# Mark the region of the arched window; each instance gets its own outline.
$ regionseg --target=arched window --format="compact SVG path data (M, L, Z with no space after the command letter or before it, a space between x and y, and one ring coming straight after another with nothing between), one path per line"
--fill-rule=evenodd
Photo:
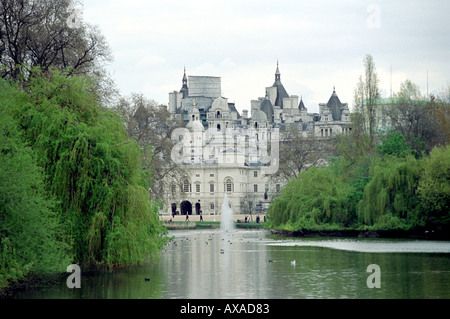
M232 192L233 190L233 183L231 179L227 179L225 185L226 192Z
M218 124L217 127L217 131L220 132L221 128L220 124Z

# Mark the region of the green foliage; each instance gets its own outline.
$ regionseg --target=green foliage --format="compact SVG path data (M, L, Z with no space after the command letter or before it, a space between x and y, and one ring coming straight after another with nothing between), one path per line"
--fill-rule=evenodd
M149 200L146 190L149 186L142 170L142 151L136 143L130 140L119 117L111 111L99 108L96 104L93 95L89 94L90 84L84 77L67 77L55 72L51 77L38 76L29 84L30 96L36 101L33 106L27 105L21 110L23 120L22 125L26 127L29 140L42 159L42 165L46 170L50 190L61 203L62 220L67 227L68 240L74 244L75 261L79 263L102 264L109 266L123 266L143 261L147 255L154 254L163 243L159 235L162 230L156 211ZM155 241L151 245L147 242L149 238Z
M420 221L416 219L417 215L415 211L418 205L418 201L416 193L420 172L420 161L416 160L413 156L409 156L402 158L387 156L380 159L374 160L370 168L371 180L364 189L364 194L362 199L358 205L358 215L361 223L369 226L376 225L380 228L385 228L386 223L392 225L392 218L397 218L406 222L405 226L400 222L401 228L405 228L407 224L412 227L417 226ZM385 218L389 215L389 221Z
M302 172L298 177L290 180L281 193L279 197L274 199L268 210L268 227L290 230L315 230L341 228L379 230L436 230L440 235L447 236L450 231L450 151L447 145L449 133L449 104L438 100L431 96L429 100L422 97L417 85L408 80L402 83L399 95L384 106L379 96L378 81L372 57L368 54L364 59L366 75L365 79L361 76L355 91L355 109L351 116L351 122L346 133L337 137L336 151L337 159L330 159L330 166ZM383 134L378 134L378 141L374 135L377 123L380 119L383 123L387 119L392 129Z
M394 230L437 229L442 235L450 230L450 213L448 205L450 201L450 175L449 148L435 148L429 157L417 159L404 147L403 140L396 133L389 137L388 145L393 140L397 142L383 148L384 155L376 157L371 154L348 160L343 157L331 160L329 167L312 169L302 173L295 179L290 180L279 195L269 207L267 227L288 230L310 230L343 229ZM401 145L398 152L393 145Z
M401 132L392 130L390 130L384 135L380 135L381 145L378 145L378 152L383 155L392 155L400 157L404 157L409 154L411 154L411 146L407 142L405 138Z
M364 190L366 186L370 181L371 177L369 174L369 169L372 160L370 156L361 156L356 163L347 166L340 171L344 174L348 176L347 182L352 186L352 191L347 196L347 206L350 214L355 217L354 220L356 220L358 210L358 206L359 202L363 199Z
M17 282L29 275L45 275L55 272L63 272L71 260L67 245L61 241L62 229L59 224L55 209L55 202L44 190L42 169L36 164L36 157L32 150L24 143L16 122L8 113L8 109L21 98L21 94L3 82L0 82L0 134L0 291L11 283Z
M298 178L290 180L286 186L281 190L281 196L275 199L268 211L268 218L270 227L277 227L283 225L291 229L298 229L315 227L320 228L330 224L342 227L352 222L353 216L349 214L348 205L348 196L352 193L353 189L351 185L345 183L339 175L341 162L338 162L326 168L312 168L305 172L300 173Z
M0 236L1 275L5 268L11 275L18 264L21 268L21 275L12 275L11 279L22 277L30 271L39 273L61 271L61 261L67 268L68 258L59 257L59 263L54 258L64 250L72 263L113 267L122 267L142 262L150 256L157 257L159 250L166 241L166 230L159 220L156 203L150 201L148 192L149 182L148 173L142 170L142 149L128 135L120 118L114 113L97 105L90 82L86 77L70 76L62 72L48 72L44 74L35 69L32 79L23 91L1 81L0 105L1 109L0 190L1 211Z
M140 186L131 186L127 189L126 198L129 208L126 214L114 216L111 227L111 230L107 232L105 240L106 244L106 249L104 252L105 261L107 265L121 267L144 262L149 257L156 257L156 253L160 250L167 239L165 236L166 232L165 227L160 223L158 215L158 206L153 202L148 201L148 191L144 188Z
M423 167L423 172L420 179L418 189L418 193L423 203L424 209L428 214L430 227L436 228L436 227L445 229L448 231L450 227L450 206L449 208L450 198L450 146L434 148L431 152L429 157L424 160Z

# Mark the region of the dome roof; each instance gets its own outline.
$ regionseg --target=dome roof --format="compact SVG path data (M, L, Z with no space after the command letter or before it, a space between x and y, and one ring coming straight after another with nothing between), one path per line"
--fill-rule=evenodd
M198 132L199 131L204 131L204 127L200 121L196 120L192 121L191 121L185 126L188 128L194 129L193 130Z
M253 112L252 116L252 120L260 122L267 121L267 117L265 113L262 111L257 109Z
M193 107L190 111L189 109L189 114L200 114L199 110L198 109L194 107L194 109Z
M215 109L228 110L228 103L226 98L220 97L213 101L211 109Z

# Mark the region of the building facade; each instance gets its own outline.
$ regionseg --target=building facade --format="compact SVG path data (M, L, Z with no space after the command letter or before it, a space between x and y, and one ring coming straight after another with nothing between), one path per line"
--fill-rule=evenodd
M221 81L220 77L200 76L187 76L185 71L183 77L181 90L169 93L169 109L174 118L184 121L187 126L171 136L176 145L171 158L181 165L187 174L182 180L174 181L164 190L165 205L160 213L164 214L219 214L225 194L227 194L230 206L235 213L263 213L284 185L272 181L270 177L283 159L278 158L277 145L283 138L283 133L290 129L300 131L305 138L313 136L319 139L326 139L351 130L348 104L340 101L334 88L328 102L319 104L319 113L308 113L303 100L296 95L289 95L281 82L281 74L277 63L274 85L265 88L265 96L251 101L250 114L246 109L240 114L233 103L221 96Z

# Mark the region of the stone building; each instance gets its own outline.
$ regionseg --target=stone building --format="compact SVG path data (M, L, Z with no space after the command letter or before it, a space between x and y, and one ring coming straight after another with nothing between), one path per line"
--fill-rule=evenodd
M186 172L186 176L183 180L173 181L168 188L164 190L165 205L161 213L201 214L219 214L225 193L234 212L247 213L261 213L265 211L273 198L277 195L283 185L271 182L270 175L280 159L276 155L276 143L283 138L283 132L293 128L301 132L305 137L312 136L326 139L345 132L350 129L349 107L347 103L341 103L334 88L328 102L319 104L319 113L308 113L303 100L296 95L289 95L281 82L281 74L277 63L274 85L265 88L265 96L251 101L250 115L247 109L240 114L233 103L229 103L227 99L221 96L221 77L201 76L187 76L185 69L180 90L169 93L169 109L175 118L182 120L187 124L183 133L172 137L177 144L176 157Z

